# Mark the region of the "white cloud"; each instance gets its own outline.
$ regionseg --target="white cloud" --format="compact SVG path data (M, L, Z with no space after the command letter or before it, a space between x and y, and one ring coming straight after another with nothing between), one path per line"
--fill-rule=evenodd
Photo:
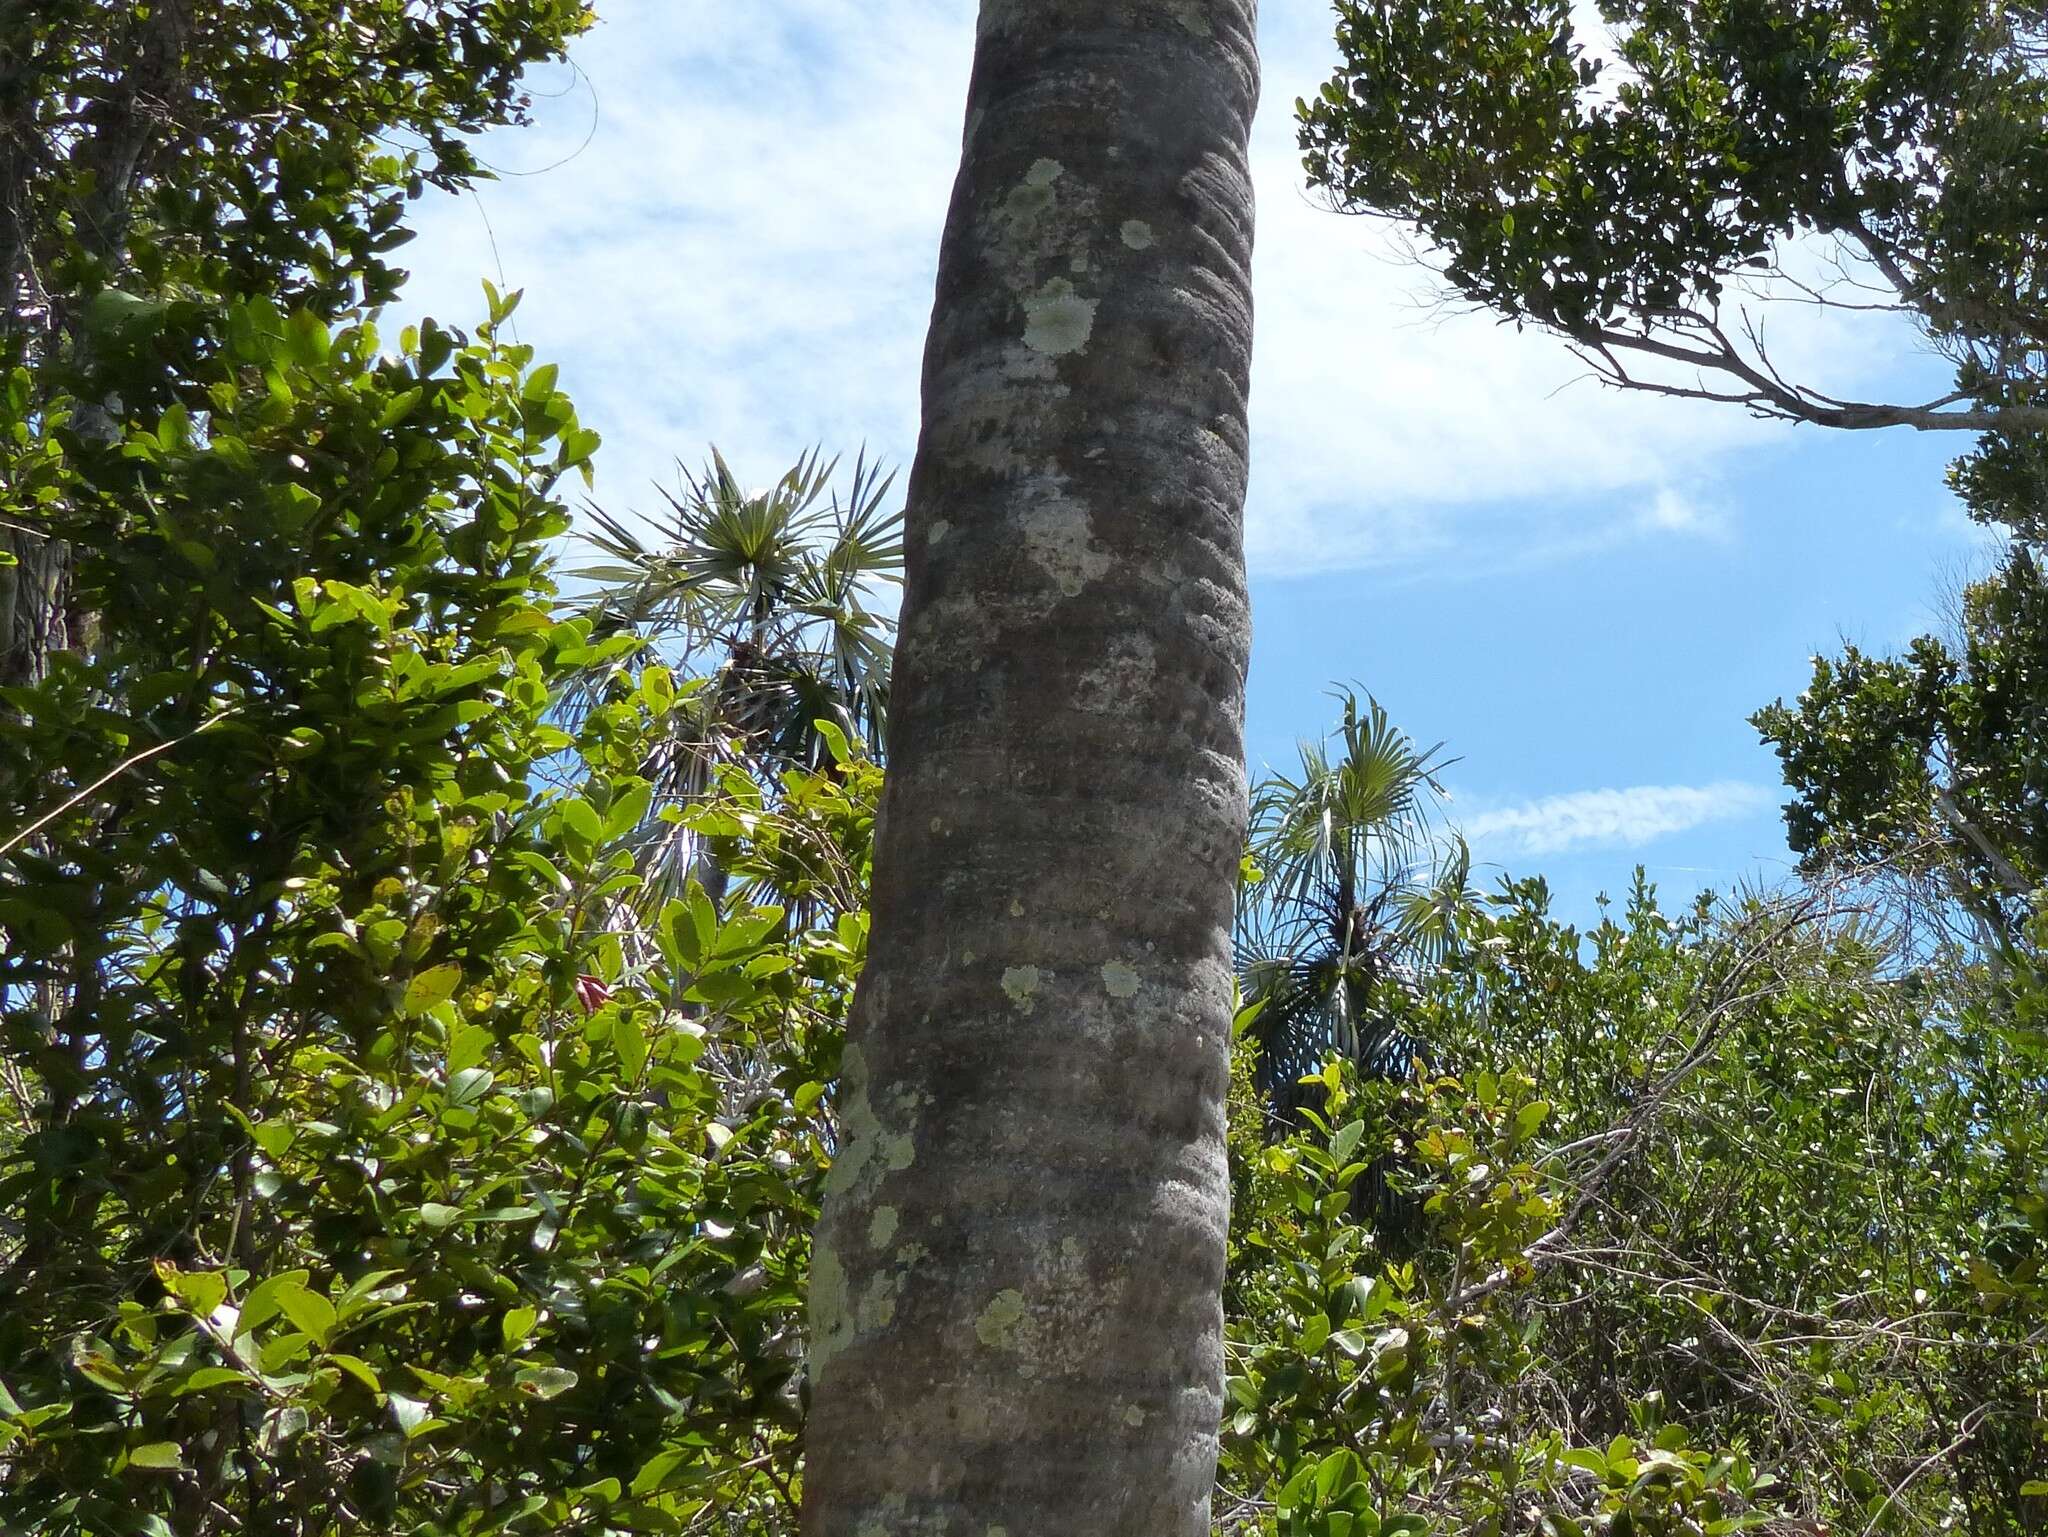
M1589 790L1556 795L1465 817L1459 826L1474 848L1497 857L1544 856L1585 847L1636 847L1711 823L1738 819L1769 809L1777 803L1778 791L1733 780L1700 786L1643 786Z
M1637 516L1638 526L1650 530L1678 534L1691 534L1713 538L1726 537L1729 524L1724 513L1677 489L1665 485L1640 505Z
M746 479L768 478L812 442L848 452L862 445L906 467L915 442L920 362L938 240L957 160L975 7L950 0L618 0L566 69L549 72L536 128L492 136L486 157L520 175L423 206L406 308L460 321L475 317L482 274L528 290L519 334L561 369L587 423L603 433L599 493L610 507L651 504L647 483L718 443ZM1249 550L1256 574L1375 566L1392 575L1557 558L1700 530L1639 513L1646 499L1710 483L1729 456L1782 443L1785 431L1724 410L1600 389L1554 340L1432 307L1430 274L1401 259L1389 230L1318 208L1301 189L1291 104L1316 90L1336 57L1327 8L1265 6L1265 96L1252 156L1260 199ZM1801 311L1776 349L1880 367Z

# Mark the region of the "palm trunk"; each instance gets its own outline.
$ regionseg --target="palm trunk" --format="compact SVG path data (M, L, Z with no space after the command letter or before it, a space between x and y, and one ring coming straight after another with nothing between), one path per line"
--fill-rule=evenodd
M908 565L874 885L871 957L853 1013L840 1087L842 1138L815 1247L805 1531L818 1537L871 1533L1206 1535L1220 1405L1231 908L1245 812L1241 727L1249 628L1242 567L1252 212L1245 148L1257 89L1253 0L983 0L960 175L946 227L924 373L924 424L907 500Z

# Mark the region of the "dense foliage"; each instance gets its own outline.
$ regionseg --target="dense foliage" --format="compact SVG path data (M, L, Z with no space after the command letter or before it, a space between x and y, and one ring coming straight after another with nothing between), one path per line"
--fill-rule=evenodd
M2048 1165L2035 1110L2048 1086L2048 1041L2014 1012L2010 985L1950 957L1908 965L1895 932L1856 891L1819 885L1783 897L1667 917L1639 880L1625 913L1584 935L1550 917L1541 881L1508 882L1465 920L1466 943L1419 990L1388 991L1385 1004L1433 1058L1397 1078L1329 1066L1287 1135L1242 1134L1232 1287L1233 1380L1223 1483L1243 1521L1262 1520L1270 1499L1286 1530L1552 1530L1732 1531L1761 1521L1906 1531L1921 1523L1981 1533L2032 1531L2043 1513ZM1357 1200L1358 1189L1386 1169L1415 1212ZM1247 1066L1238 1114L1248 1129L1267 1124Z
M2048 20L2041 6L1977 0L1709 0L1604 0L1595 8L1551 0L1337 0L1338 72L1297 110L1308 177L1341 208L1387 215L1419 231L1457 298L1558 332L1610 383L1739 404L1758 414L1852 429L1904 425L1980 432L1980 452L1960 470L1976 506L2039 533L2048 370L2043 213L2048 201ZM1922 402L1867 402L1843 398L1839 384L1783 374L1765 342L1772 305L1830 305L1866 324L1872 311L1905 314L1955 370L1954 391Z
M1921 636L1899 657L1874 657L1850 646L1837 658L1816 657L1811 685L1791 707L1780 701L1757 714L1755 723L1780 754L1787 782L1799 795L1787 811L1790 843L1816 871L1832 865L1888 863L1902 873L1937 872L1994 945L2020 943L2040 886L2048 880L2048 668L2048 594L2036 552L2016 543L1996 571L1963 590L1954 637Z
M18 468L0 537L0 686L34 681L57 649L90 650L98 615L131 608L120 567L100 564L152 511L129 473L128 424L155 424L167 410L204 424L214 389L231 387L223 361L237 302L261 301L326 325L392 298L403 276L389 255L409 238L404 207L427 186L457 189L482 174L467 140L478 129L523 117L520 71L559 52L590 20L583 0L242 0L194 5L190 0L57 0L7 8L0 26L0 368L10 369L8 428L37 453L62 453L70 481L63 489ZM83 551L86 569L73 571L72 547Z

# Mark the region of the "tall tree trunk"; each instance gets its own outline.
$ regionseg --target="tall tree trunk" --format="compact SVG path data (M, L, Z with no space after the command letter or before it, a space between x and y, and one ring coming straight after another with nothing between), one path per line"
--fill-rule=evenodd
M89 46L83 39L28 45L21 0L0 0L0 371L26 364L32 373L68 349L72 371L84 373L88 362L78 313L42 287L42 272L58 265L57 254L82 255L118 274L154 159L178 127L191 87L184 53L194 28L191 0L157 0L126 23L110 23L99 48L110 83L78 108L79 137L60 149L34 115L52 77L83 76L79 56ZM0 568L0 688L33 685L47 675L54 653L92 649L98 624L75 582L76 554L33 509L22 505L0 520L0 552L13 560ZM81 402L81 426L118 438L119 427L105 404Z
M35 684L47 674L51 655L74 647L73 625L86 629L90 618L72 607L71 550L62 541L25 525L0 527L0 554L11 558L12 564L0 565L0 688Z
M805 1530L817 1537L881 1534L1207 1534L1220 1405L1231 904L1243 830L1242 698L1250 632L1240 549L1251 331L1248 135L1257 89L1254 0L983 0L960 172L944 236L924 373L924 421L907 506L908 564L875 876L871 957L853 1014L840 1086L842 1138L815 1247Z

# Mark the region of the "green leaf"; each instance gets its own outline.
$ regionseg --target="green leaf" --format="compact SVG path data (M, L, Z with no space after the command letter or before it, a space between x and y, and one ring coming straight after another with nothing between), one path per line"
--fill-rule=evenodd
M179 1383L174 1393L179 1396L229 1384L247 1384L254 1380L245 1372L225 1367L209 1366L197 1369Z
M445 962L416 974L407 985L400 1008L403 1017L415 1017L448 1000L462 982L462 968L457 962Z
M559 802L558 813L565 828L588 845L594 846L602 842L604 837L604 826L595 810L583 798L571 797Z
M496 1039L488 1027L472 1024L461 1027L454 1033L448 1048L445 1069L451 1076L484 1061Z
M680 899L671 899L664 907L657 927L664 940L664 954L680 969L694 969L702 960L703 950L697 926L693 921L690 907Z
M1342 1448L1325 1455L1317 1465L1315 1476L1315 1487L1319 1503L1328 1503L1335 1497L1362 1480L1363 1469L1357 1454L1348 1448Z
M844 730L834 721L822 717L813 721L813 727L825 744L833 763L843 765L854 761L855 753Z
M242 1302L237 1328L241 1333L252 1331L281 1312L281 1298L288 1291L303 1290L309 1271L293 1270L266 1279L250 1290Z
M685 1466L692 1454L681 1450L667 1450L657 1454L643 1465L632 1481L629 1491L635 1497L647 1495L664 1486L676 1470Z
M533 1333L538 1320L538 1311L530 1306L522 1306L508 1310L501 1320L501 1333L507 1348L516 1348L525 1342Z
M603 841L616 840L633 831L645 817L652 802L652 787L644 781L635 781L616 794L607 812L604 825Z
M376 1372L368 1363L353 1355L335 1352L326 1357L327 1362L345 1372L367 1388L380 1403L385 1399L381 1382Z
M327 324L311 311L302 309L293 312L285 322L285 339L287 350L294 360L309 367L325 362L330 350L331 336Z
M649 1048L643 1029L631 1010L619 1009L614 1016L612 1030L614 1045L619 1057L622 1072L628 1080L637 1082L645 1069L649 1054Z
M520 1392L530 1397L545 1400L554 1398L574 1387L579 1379L576 1371L558 1367L525 1367L515 1375L515 1381Z
M430 1418L429 1405L419 1400L393 1392L388 1395L388 1404L394 1420L400 1430L409 1439L418 1434L428 1425Z
M170 1292L187 1310L200 1317L210 1317L225 1299L227 1292L227 1279L222 1273L208 1271L180 1272L166 1262L158 1261L156 1267L159 1278Z
M389 400L380 414L377 423L378 431L386 431L404 421L409 417L422 397L422 389L414 388L399 392Z
M258 1355L258 1363L263 1374L272 1375L279 1373L296 1360L310 1352L314 1342L310 1336L294 1329L274 1336L264 1344Z
M514 855L515 861L534 870L552 883L560 893L567 894L573 890L572 883L553 861L536 851L522 851Z
M335 1309L327 1299L303 1288L294 1288L280 1292L278 1299L281 1310L294 1325L317 1343L324 1344L333 1329L336 1317Z
M1339 1167L1348 1162L1362 1139L1365 1127L1363 1120L1355 1120L1340 1128L1334 1135L1331 1145L1331 1158Z
M154 1442L133 1448L129 1454L129 1463L134 1467L155 1471L184 1471L180 1449L175 1442Z
M596 431L585 428L577 428L564 435L558 456L559 462L565 467L573 467L586 463L601 445L601 437Z

